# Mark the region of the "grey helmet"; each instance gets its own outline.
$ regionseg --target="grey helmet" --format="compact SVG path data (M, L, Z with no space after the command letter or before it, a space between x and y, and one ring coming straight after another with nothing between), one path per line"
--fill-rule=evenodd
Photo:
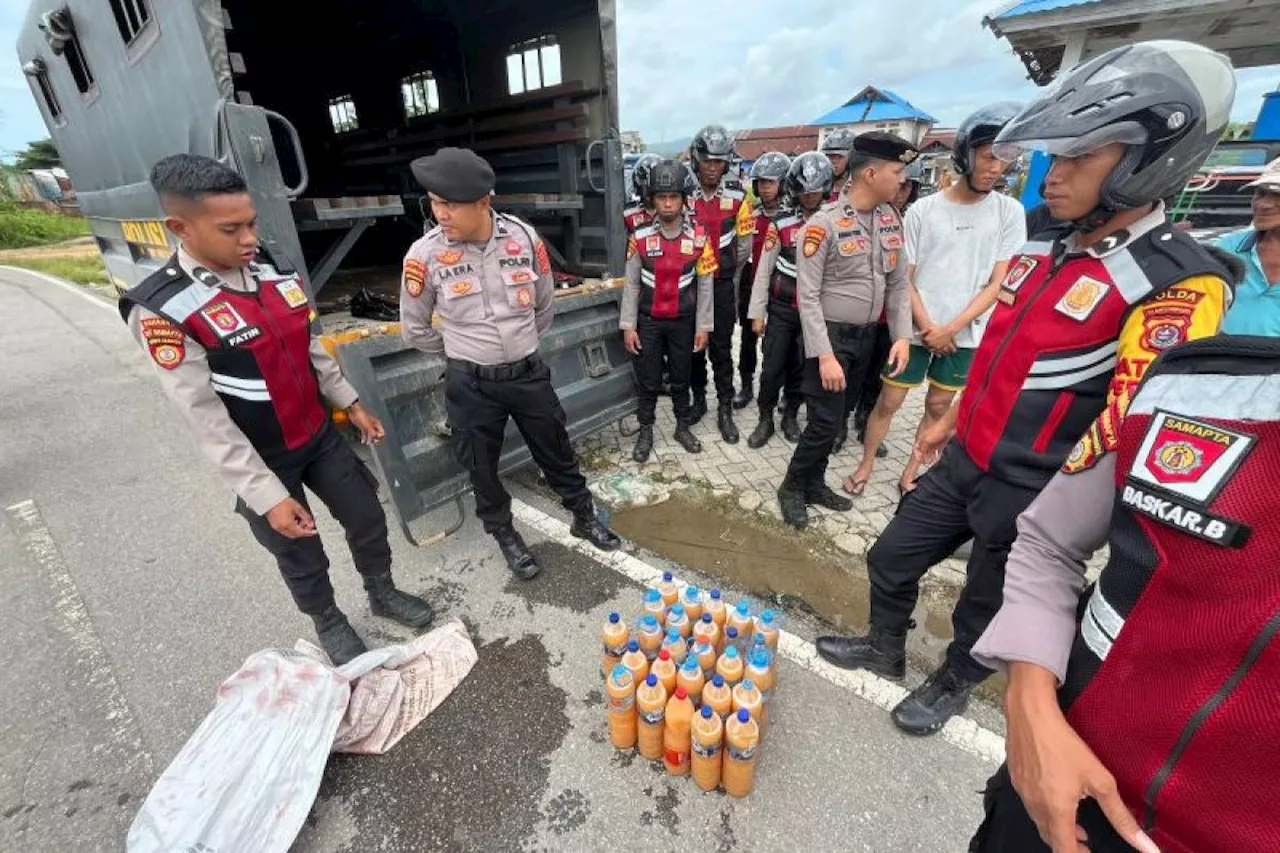
M977 147L992 144L1001 131L1023 108L1022 103L1011 101L1002 101L982 107L968 116L959 124L954 139L952 156L956 173L966 177L970 175L973 167L973 152Z
M763 153L753 164L749 173L752 191L759 197L759 192L755 182L760 179L782 181L786 176L791 165L791 159L785 154L775 151Z
M675 161L669 160L661 160L650 169L646 200L656 193L679 193L687 197L693 190L692 175L686 166Z
M646 153L638 158L633 166L632 173L632 189L633 195L641 199L647 199L649 191L648 187L651 170L657 164L663 162L663 158L659 155L652 153Z
M817 191L825 199L830 193L834 184L834 171L828 158L823 153L811 151L800 154L792 161L784 183L784 189L787 195L797 205L801 195Z
M855 135L852 130L845 128L837 128L827 133L819 148L822 153L838 154L847 157L852 153Z
M904 170L904 180L907 182L913 182L917 184L923 183L923 171L924 167L923 160L917 156Z
M706 126L699 130L692 140L690 146L690 157L695 167L702 162L709 160L724 160L727 168L734 156L733 136L723 125L712 124Z
M1177 193L1212 151L1227 124L1235 90L1235 76L1227 57L1191 42L1157 40L1115 48L1064 73L1052 92L1027 106L1007 124L996 139L996 155L1011 162L1024 150L1041 150L1055 156L1076 157L1111 143L1126 143L1128 149L1103 183L1098 208L1076 223L1081 228L1097 228L1119 210L1137 208Z

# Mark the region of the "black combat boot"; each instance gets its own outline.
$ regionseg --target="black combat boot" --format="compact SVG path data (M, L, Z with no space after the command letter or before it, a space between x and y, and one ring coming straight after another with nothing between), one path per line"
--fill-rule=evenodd
M739 432L734 422L731 404L724 403L720 403L718 409L718 428L723 440L729 444L734 444L738 443L740 437Z
M825 660L836 666L847 669L866 669L887 679L900 680L905 676L905 664L906 630L894 634L872 624L868 635L844 637L836 636L823 636L818 638L816 645L819 655Z
M966 680L957 675L945 661L942 667L929 676L920 686L910 692L891 712L891 718L898 728L909 734L920 736L936 733L953 716L961 713L966 709L971 692L980 683Z
M708 410L706 393L705 389L699 390L695 389L692 393L692 403L690 411L690 425L696 425L706 414Z
M507 526L496 531L492 534L497 542L510 570L519 578L527 580L533 578L540 572L541 568L520 535L513 527Z
M748 447L755 449L763 447L775 433L775 428L773 419L771 415L762 414L756 426L747 441Z
M379 575L365 576L363 582L370 604L372 613L376 616L384 617L410 628L420 630L430 625L434 618L435 614L431 606L423 599L395 588L390 571Z
M343 665L367 651L367 647L351 626L342 611L334 603L320 613L311 615L320 644L335 666Z
M691 432L689 424L678 420L675 432L673 434L673 438L687 453L696 454L702 452L702 446L699 439Z
M854 502L849 498L839 494L824 483L807 488L805 494L805 500L807 504L818 506L841 512L851 510Z
M803 492L788 488L784 481L777 493L783 522L801 529L807 526L809 520Z
M848 437L848 428L847 421L842 420L841 424L831 451L833 455L840 452L847 441Z
M638 430L632 456L633 460L639 463L643 463L647 461L651 453L653 446L653 425L641 424Z
M739 410L745 408L753 402L754 398L753 381L749 377L743 379L741 388L734 397L732 401L732 409Z
M785 440L793 444L797 443L801 436L801 429L798 423L798 409L786 408L783 412L781 419L781 431Z
M622 541L613 531L600 521L593 507L588 511L575 516L569 532L576 538L585 539L598 549L604 551L613 551L621 547Z

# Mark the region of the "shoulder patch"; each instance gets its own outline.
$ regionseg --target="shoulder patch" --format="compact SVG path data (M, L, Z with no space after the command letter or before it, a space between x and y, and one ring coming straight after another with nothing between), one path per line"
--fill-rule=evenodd
M548 251L544 240L538 239L535 245L535 253L537 261L537 269L540 274L549 274L552 269Z
M404 263L403 271L404 285L406 292L415 299L423 293L426 276L426 265L422 260L415 258L407 258ZM447 252L441 252L438 257L456 252L457 256L453 263L461 259L462 252L454 250Z
M826 230L821 225L815 224L810 224L804 229L803 244L803 253L805 257L813 257L821 247L826 238L827 234Z
M161 317L149 317L141 320L140 328L153 361L162 368L172 370L179 366L185 358L185 334L181 328Z

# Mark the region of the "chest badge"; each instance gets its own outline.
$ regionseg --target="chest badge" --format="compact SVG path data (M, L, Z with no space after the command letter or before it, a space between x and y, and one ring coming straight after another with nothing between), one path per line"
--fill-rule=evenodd
M726 197L722 197L720 200L720 209L723 211L730 211L733 207L733 199Z
M517 303L522 308L529 308L533 303L533 295L531 290L526 287L522 287L517 294Z
M226 338L248 327L247 323L231 304L225 301L219 301L208 307L202 309L201 314L217 335L221 338Z
M297 308L307 303L307 298L304 291L296 279L290 278L275 284L275 288L289 308Z
M1055 306L1055 310L1071 318L1082 322L1088 319L1107 294L1111 285L1094 278L1082 275L1072 285Z
M519 242L515 239L511 239L506 242L505 249L506 253L510 256L515 256L519 255L523 252L523 248Z
M694 250L693 241L691 238L683 238L680 243L680 251L682 255L688 255L692 254Z
M662 252L660 238L656 235L651 235L646 238L646 246L645 250L647 256L652 257L660 256Z
M454 249L448 249L437 253L436 260L441 264L447 266L451 266L461 261L463 257L463 251Z

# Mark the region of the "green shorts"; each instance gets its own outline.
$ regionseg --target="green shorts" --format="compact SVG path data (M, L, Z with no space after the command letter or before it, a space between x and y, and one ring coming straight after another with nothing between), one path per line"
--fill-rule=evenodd
M907 367L895 377L889 377L891 368L887 364L882 370L882 379L884 383L897 387L910 388L919 386L927 379L931 385L950 391L959 391L964 388L975 350L971 348L959 348L953 353L945 355L936 355L923 345L911 345Z

